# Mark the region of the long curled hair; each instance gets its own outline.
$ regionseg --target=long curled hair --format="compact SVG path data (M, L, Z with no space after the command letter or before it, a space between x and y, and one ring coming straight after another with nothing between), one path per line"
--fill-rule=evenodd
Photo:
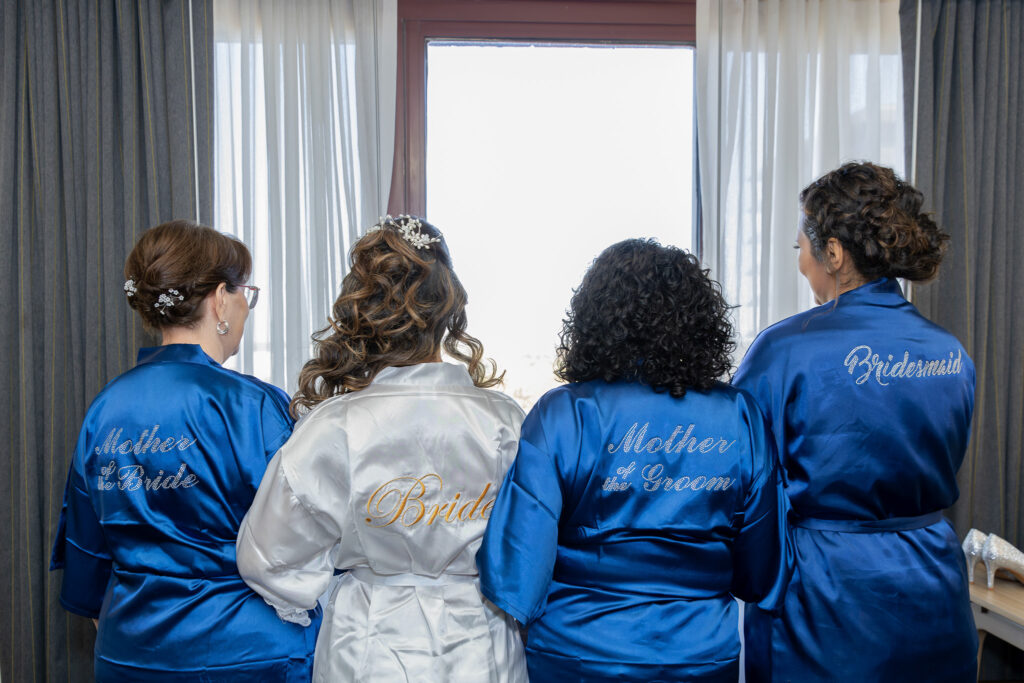
M658 392L668 391L674 397L682 397L690 387L705 391L730 370L734 341L728 306L717 283L711 280L694 255L649 239L629 239L610 246L595 259L572 298L560 336L555 375L568 382L630 380L643 382Z
M435 359L442 348L450 356L465 363L476 387L492 387L504 380L493 360L484 361L482 343L466 332L467 293L453 270L447 246L437 228L422 219L403 215L375 226L355 244L350 255L351 266L325 328L313 334L314 355L301 369L297 389L289 409L295 418L326 399L366 388L385 367L411 365Z
M856 162L846 164L826 174L805 188L799 195L804 214L803 228L817 260L824 261L824 250L830 238L836 238L851 256L856 270L869 281L883 277L904 278L913 281L927 281L935 276L944 255L950 236L941 230L928 213L922 212L923 196L917 189L898 178L892 169L867 162Z

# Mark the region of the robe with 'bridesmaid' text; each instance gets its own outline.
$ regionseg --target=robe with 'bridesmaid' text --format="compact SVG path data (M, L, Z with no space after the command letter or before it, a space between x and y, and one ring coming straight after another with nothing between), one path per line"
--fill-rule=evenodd
M970 606L964 558L955 533L940 513L958 498L956 475L966 451L974 402L975 369L958 339L920 315L893 279L880 279L840 295L837 300L787 319L763 331L751 346L733 381L756 397L773 429L786 483L795 567L783 604L775 613L749 605L745 624L748 681L927 681L933 683L975 681L977 637Z

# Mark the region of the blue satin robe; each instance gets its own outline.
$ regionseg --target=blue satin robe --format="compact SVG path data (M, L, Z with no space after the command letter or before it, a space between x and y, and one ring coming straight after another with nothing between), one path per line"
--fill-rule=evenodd
M136 367L107 384L87 411L71 466L50 568L64 568L60 603L71 612L100 620L95 647L95 672L97 681L310 681L316 631L280 621L273 609L241 580L235 562L235 538L269 461L293 430L286 396L280 389L221 367L196 345L172 345L140 349Z
M748 681L975 681L977 637L970 608L965 562L954 531L939 513L959 497L955 476L965 454L973 408L975 375L973 364L956 338L921 316L903 297L896 281L883 278L841 295L836 304L829 303L785 320L763 331L751 346L733 381L754 394L772 426L786 479L796 565L781 611L775 614L749 605L745 622Z
M761 414L750 395L724 385L676 399L638 383L593 381L557 387L541 398L524 421L517 456L499 492L477 560L484 595L528 627L527 658L531 683L550 681L736 681L739 669L738 597L747 600L769 599L783 571L780 537L780 497L775 452Z

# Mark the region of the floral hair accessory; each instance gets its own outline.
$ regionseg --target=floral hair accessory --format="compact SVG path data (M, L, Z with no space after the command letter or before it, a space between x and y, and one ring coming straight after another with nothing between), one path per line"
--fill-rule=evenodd
M123 290L125 291L127 297L130 297L137 293L137 288L133 279L129 278L125 282L123 286Z
M378 231L385 227L391 227L397 229L403 238L417 249L427 248L432 243L442 242L439 237L433 237L420 231L422 223L419 218L406 214L393 217L389 215L378 219L378 223L371 227L367 232L373 232Z
M154 308L160 310L161 315L166 315L166 309L175 305L179 301L183 301L184 297L175 289L169 289L168 292L160 295L157 301L154 305Z

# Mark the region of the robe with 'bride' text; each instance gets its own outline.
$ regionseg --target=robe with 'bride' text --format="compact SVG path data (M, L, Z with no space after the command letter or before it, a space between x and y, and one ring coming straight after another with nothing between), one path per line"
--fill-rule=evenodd
M313 681L457 681L527 683L522 644L513 620L481 596L474 557L491 514L498 487L514 456L523 414L517 403L502 393L475 387L465 366L439 362L381 369L367 388L323 401L299 421L293 435L271 463L236 543L241 576L286 620L304 623L307 612L330 586L336 570L345 570L332 589L316 648Z

